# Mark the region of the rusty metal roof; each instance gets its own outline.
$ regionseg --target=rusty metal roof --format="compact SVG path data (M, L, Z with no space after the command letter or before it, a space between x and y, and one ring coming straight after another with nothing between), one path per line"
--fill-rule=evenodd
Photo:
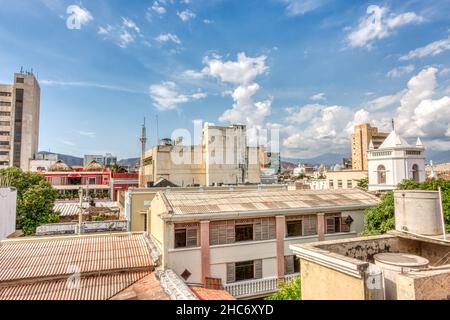
M9 281L69 275L75 272L84 273L108 271L113 270L122 270L127 271L140 269L152 270L153 266L150 251L143 233L128 233L124 234L116 234L85 236L71 236L48 238L41 238L6 240L0 242L0 283Z
M379 199L373 195L358 189L341 189L339 190L303 190L287 191L283 190L275 191L266 190L254 191L205 192L200 192L196 193L190 192L161 192L167 201L168 211L176 215L236 212L278 210L325 208L336 209L355 206L368 207L374 206L379 203Z

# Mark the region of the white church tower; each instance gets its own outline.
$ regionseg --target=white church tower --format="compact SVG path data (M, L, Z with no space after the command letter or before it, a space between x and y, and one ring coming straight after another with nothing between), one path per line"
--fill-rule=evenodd
M372 143L369 144L368 158L369 191L386 190L392 190L396 188L397 184L404 180L415 180L421 182L425 181L425 157L424 153L425 149L419 137L415 146L409 144L393 130L378 149L374 149Z

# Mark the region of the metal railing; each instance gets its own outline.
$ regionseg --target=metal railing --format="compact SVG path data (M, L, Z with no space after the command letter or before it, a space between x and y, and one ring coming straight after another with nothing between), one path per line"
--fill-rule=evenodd
M267 278L257 279L245 281L241 281L224 285L225 290L226 290L232 295L237 298L256 296L267 294L270 294L278 290L278 281L276 277L269 277ZM285 276L285 281L288 282L292 281L295 277L299 276L299 273L296 273Z

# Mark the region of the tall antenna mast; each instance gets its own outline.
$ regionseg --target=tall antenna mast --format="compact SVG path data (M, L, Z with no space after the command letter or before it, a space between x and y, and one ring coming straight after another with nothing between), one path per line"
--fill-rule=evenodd
M393 118L392 121L392 130L395 131L395 123Z
M143 169L144 165L144 157L146 146L147 139L146 132L145 118L144 116L144 121L141 130L141 138L140 136L141 148L140 165L139 172L140 170L139 178L140 186L143 187L144 187L144 173Z

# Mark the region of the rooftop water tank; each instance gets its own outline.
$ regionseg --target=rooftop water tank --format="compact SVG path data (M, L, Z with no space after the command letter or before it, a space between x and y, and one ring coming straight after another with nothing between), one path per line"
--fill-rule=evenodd
M442 222L440 210L439 196L439 192L435 191L411 190L399 190L394 191L395 207L395 226L397 231L405 231L427 236L442 235Z
M374 256L375 265L381 268L382 270L384 280L385 296L386 300L397 300L397 289L396 278L398 274L405 273L412 271L418 271L427 268L429 264L428 260L422 257L414 255L402 253L379 253Z

